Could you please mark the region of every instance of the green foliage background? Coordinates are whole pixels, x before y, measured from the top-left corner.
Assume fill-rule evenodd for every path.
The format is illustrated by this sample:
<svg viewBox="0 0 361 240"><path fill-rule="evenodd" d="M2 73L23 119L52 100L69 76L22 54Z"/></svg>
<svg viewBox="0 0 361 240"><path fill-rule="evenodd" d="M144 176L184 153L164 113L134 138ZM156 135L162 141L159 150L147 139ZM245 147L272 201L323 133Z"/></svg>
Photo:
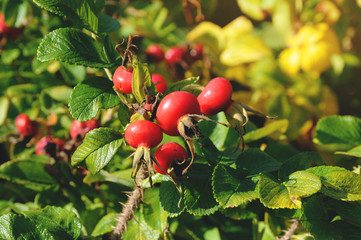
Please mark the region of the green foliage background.
<svg viewBox="0 0 361 240"><path fill-rule="evenodd" d="M197 22L197 8L194 4L188 9L184 4L192 1L156 0L151 1L57 0L1 0L2 12L7 25L22 28L20 36L16 39L1 32L0 43L0 239L109 239L118 214L127 198L125 192L133 190L134 184L130 176L132 162L128 157L134 150L125 144L123 133L128 123L135 118L122 102L141 103L144 98L144 85L154 90L154 85L150 83L150 72L162 74L167 79L169 92L205 84L211 79L218 76L230 79L234 90L232 99L279 119L266 121L262 118L251 114L244 138L247 149L235 151L239 136L234 129L208 122L199 123L204 137L195 143L196 158L186 180L180 182L182 196L168 178L157 174L152 177L155 186L145 191L143 203L137 210L124 235L124 239L278 239L294 222L298 223L296 231L292 232L295 239L359 239L361 231L361 185L360 168L361 146L361 97L360 68L361 1L341 0L258 0L220 0L198 1L205 21ZM34 146L41 136L53 135L68 142L72 119L84 121L97 118L103 126L88 133L81 144L69 158L56 159L34 154ZM146 63L145 48L154 43L159 44L165 51L174 45L192 48L197 42L204 45L204 58L187 65L180 79L165 63ZM130 34L139 36L133 41L138 47L134 60L133 95L123 95L115 91L109 77L122 62L122 57L114 47ZM19 142L14 120L19 113L25 113L41 124L39 136ZM165 136L163 142L174 141L186 146L182 138ZM212 118L221 122L227 122L225 114L221 112ZM140 183L145 187L150 187L147 180ZM125 44L118 48L125 51Z"/></svg>

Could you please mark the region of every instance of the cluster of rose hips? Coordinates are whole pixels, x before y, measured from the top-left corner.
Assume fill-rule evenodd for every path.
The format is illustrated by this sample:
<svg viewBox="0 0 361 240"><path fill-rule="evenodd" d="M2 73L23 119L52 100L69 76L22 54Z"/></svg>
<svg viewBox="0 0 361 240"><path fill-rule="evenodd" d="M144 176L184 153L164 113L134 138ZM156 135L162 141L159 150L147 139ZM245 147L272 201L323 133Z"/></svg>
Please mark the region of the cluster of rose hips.
<svg viewBox="0 0 361 240"><path fill-rule="evenodd" d="M30 119L28 115L21 113L16 117L15 122L18 134L20 135L21 139L30 138L39 139L35 146L35 153L38 155L44 155L56 158L59 152L63 151L65 147L65 142L61 139L55 137L51 135L41 137L42 131L39 131L39 123L36 121ZM88 121L82 122L75 120L73 122L70 129L70 133L71 141L81 141L84 137L86 133L100 126L99 122L95 119L93 119Z"/></svg>
<svg viewBox="0 0 361 240"><path fill-rule="evenodd" d="M9 26L7 25L4 19L4 17L2 13L0 13L0 35L5 38L9 37L14 40L15 40L18 38L22 31L22 28L18 28Z"/></svg>
<svg viewBox="0 0 361 240"><path fill-rule="evenodd" d="M148 62L153 63L158 63L164 60L173 76L175 80L183 79L186 70L189 69L192 63L203 58L204 55L203 50L203 45L198 43L193 46L187 45L186 47L174 46L170 48L164 53L163 49L157 44L153 44L147 47L146 52L146 57Z"/></svg>
<svg viewBox="0 0 361 240"><path fill-rule="evenodd" d="M152 166L159 174L175 176L173 171L169 171L171 167L183 165L182 175L184 175L194 160L194 149L193 140L198 139L202 136L196 123L204 119L211 120L206 116L212 116L222 111L224 111L231 125L242 135L244 125L247 123L248 119L246 110L258 113L244 105L236 103L232 100L232 84L225 78L218 77L211 80L197 97L191 93L186 91L178 91L172 92L163 97L159 103L153 103L157 105L149 111L155 111L147 116L152 116L155 114L156 123L153 122L152 118L134 121L127 126L125 133L125 139L128 144L136 149L134 154L132 178L135 179L141 163L145 164L150 173ZM120 92L124 94L128 94L132 92L132 71L120 66L115 72L113 76L114 87ZM158 146L161 142L163 138L163 133L172 136L182 136L185 140L189 147L192 157L191 161L187 163L188 155L186 149L177 143L173 142L168 142L163 144L155 151L154 158L151 155L150 150ZM166 81L155 78L153 74L152 82L156 84L157 91L162 95L166 90Z"/></svg>

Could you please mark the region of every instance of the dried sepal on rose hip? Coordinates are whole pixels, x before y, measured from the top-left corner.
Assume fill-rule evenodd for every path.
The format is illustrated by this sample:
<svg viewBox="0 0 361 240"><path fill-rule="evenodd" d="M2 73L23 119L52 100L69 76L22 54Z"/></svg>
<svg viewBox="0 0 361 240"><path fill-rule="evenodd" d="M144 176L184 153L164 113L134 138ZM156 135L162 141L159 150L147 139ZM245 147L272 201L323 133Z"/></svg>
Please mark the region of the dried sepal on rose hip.
<svg viewBox="0 0 361 240"><path fill-rule="evenodd" d="M225 113L227 120L230 124L237 132L240 136L241 137L240 141L237 146L236 151L239 147L241 142L242 142L242 149L244 149L245 145L243 138L243 137L245 130L245 126L248 122L249 121L248 112L250 112L257 115L267 119L274 119L278 117L279 116L271 117L262 113L251 108L246 105L232 101L228 108L225 111Z"/></svg>
<svg viewBox="0 0 361 240"><path fill-rule="evenodd" d="M128 125L125 132L125 141L131 146L136 149L133 155L133 163L131 176L134 180L135 184L138 185L136 181L136 176L142 164L146 164L149 173L151 173L152 166L152 162L150 150L155 147L159 145L163 138L162 130L158 125L150 121L146 120L137 120Z"/></svg>

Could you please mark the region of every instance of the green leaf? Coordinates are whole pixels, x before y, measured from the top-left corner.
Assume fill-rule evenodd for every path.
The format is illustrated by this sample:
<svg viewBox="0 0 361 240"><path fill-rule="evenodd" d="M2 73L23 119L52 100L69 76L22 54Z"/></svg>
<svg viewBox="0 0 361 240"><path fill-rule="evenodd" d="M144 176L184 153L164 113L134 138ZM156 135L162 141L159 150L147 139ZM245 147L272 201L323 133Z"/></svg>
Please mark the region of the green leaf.
<svg viewBox="0 0 361 240"><path fill-rule="evenodd" d="M116 226L117 222L116 220L118 216L118 214L116 213L110 213L106 215L97 223L91 235L94 237L100 236L113 231L114 230L113 227Z"/></svg>
<svg viewBox="0 0 361 240"><path fill-rule="evenodd" d="M335 152L335 154L340 154L344 155L349 156L360 158L361 156L361 145L358 146L353 148L346 152L338 151Z"/></svg>
<svg viewBox="0 0 361 240"><path fill-rule="evenodd" d="M290 158L298 153L298 151L293 147L289 145L277 143L271 143L270 145L269 143L264 151L265 152L276 159L281 162L285 162L286 161Z"/></svg>
<svg viewBox="0 0 361 240"><path fill-rule="evenodd" d="M100 170L97 174L93 175L94 174L88 174L84 177L83 182L87 184L89 184L97 182L111 182L123 185L129 187L134 187L133 181L130 176L131 176L131 170L133 169L125 169L127 170L122 170L110 173L104 170Z"/></svg>
<svg viewBox="0 0 361 240"><path fill-rule="evenodd" d="M209 137L215 146L220 150L224 150L231 147L232 146L236 146L239 140L239 135L233 128L224 126L220 124L218 124L211 122L207 122L207 128L212 130L211 135L210 133ZM217 116L211 117L215 120L223 123L228 124L226 116L224 112L221 112L216 115ZM202 129L202 133L205 134L203 130L203 127Z"/></svg>
<svg viewBox="0 0 361 240"><path fill-rule="evenodd" d="M2 12L4 15L5 20L7 25L9 26L20 27L23 23L24 18L26 17L28 6L29 5L27 1L19 0L5 0L3 1L2 2Z"/></svg>
<svg viewBox="0 0 361 240"><path fill-rule="evenodd" d="M227 217L236 220L241 220L252 219L258 216L260 213L262 209L262 205L258 205L261 204L257 202L257 205L255 204L256 202L255 201L251 203L242 204L237 207L231 208L222 209L220 210L222 214L223 214Z"/></svg>
<svg viewBox="0 0 361 240"><path fill-rule="evenodd" d="M79 219L76 217L75 213L65 210L59 207L48 206L41 210L29 211L24 213L25 217L27 217L32 222L37 225L39 225L52 235L56 239L77 239L81 234L81 230L82 226Z"/></svg>
<svg viewBox="0 0 361 240"><path fill-rule="evenodd" d="M0 239L22 239L29 240L33 239L46 240L55 240L59 239L70 240L80 238L82 227L79 220L74 213L70 212L59 207L51 207L49 206L41 210L24 212L24 216L10 213L0 217Z"/></svg>
<svg viewBox="0 0 361 240"><path fill-rule="evenodd" d="M98 32L98 18L97 13L96 6L92 0L33 0L36 4L45 9L51 12L61 16L66 17L72 21L96 33Z"/></svg>
<svg viewBox="0 0 361 240"><path fill-rule="evenodd" d="M9 98L16 97L27 95L37 95L39 92L39 86L35 84L30 84L19 84L8 87L6 93Z"/></svg>
<svg viewBox="0 0 361 240"><path fill-rule="evenodd" d="M61 86L56 86L44 89L43 91L47 94L53 99L58 100L56 101L62 102L67 104L71 95L73 89L67 86L63 85Z"/></svg>
<svg viewBox="0 0 361 240"><path fill-rule="evenodd" d="M167 213L163 209L160 202L159 195L159 188L152 188L148 189L144 192L144 204L140 205L139 211L136 211L135 215L133 220L128 223L127 230L122 237L125 239L137 239L148 240L159 239L159 236L163 233L167 226Z"/></svg>
<svg viewBox="0 0 361 240"><path fill-rule="evenodd" d="M320 196L313 196L304 202L302 207L303 213L300 219L302 223L311 234L317 239L337 240L341 240L342 238L339 232L335 231L337 230L331 226L325 207Z"/></svg>
<svg viewBox="0 0 361 240"><path fill-rule="evenodd" d="M119 66L122 64L122 57L115 49L115 44L108 34L104 38L104 51L109 62L112 62L114 65Z"/></svg>
<svg viewBox="0 0 361 240"><path fill-rule="evenodd" d="M340 220L337 220L333 222L332 221L331 226L334 228L339 232L342 234L342 239L353 240L357 240L360 238L361 232L361 228L354 228L356 227L344 221Z"/></svg>
<svg viewBox="0 0 361 240"><path fill-rule="evenodd" d="M39 162L28 160L20 161L6 162L0 166L0 178L20 184L22 184L26 187L32 189L36 191L41 191L55 187L58 185L54 178L51 177L45 169L44 165Z"/></svg>
<svg viewBox="0 0 361 240"><path fill-rule="evenodd" d="M78 84L74 89L71 95L69 105L69 109L73 117L80 121L86 121L94 118L97 114L100 108L110 108L114 107L119 104L119 99L113 89L113 84L105 78L99 77L92 77Z"/></svg>
<svg viewBox="0 0 361 240"><path fill-rule="evenodd" d="M123 142L123 138L122 134L115 130L110 128L103 128L105 127L95 129L87 133L82 144L77 148L73 155L71 159L71 163L73 166L85 160L89 171L94 175L107 165Z"/></svg>
<svg viewBox="0 0 361 240"><path fill-rule="evenodd" d="M1 96L3 97L0 97L0 125L3 125L7 117L10 104L10 103L9 99L5 96Z"/></svg>
<svg viewBox="0 0 361 240"><path fill-rule="evenodd" d="M86 68L83 66L73 65L65 63L61 63L60 72L66 81L74 85L75 85L81 82L85 79L86 75Z"/></svg>
<svg viewBox="0 0 361 240"><path fill-rule="evenodd" d="M1 55L1 57L2 61L6 64L10 64L16 59L20 56L21 52L20 49L16 48L14 49L8 49L3 51Z"/></svg>
<svg viewBox="0 0 361 240"><path fill-rule="evenodd" d="M357 203L349 202L338 201L333 199L328 199L325 204L327 208L331 211L335 211L342 219L351 224L355 226L360 228L361 226L361 209L358 205Z"/></svg>
<svg viewBox="0 0 361 240"><path fill-rule="evenodd" d="M318 165L322 165L324 164L324 160L322 158L318 153L314 152L303 152L295 155L289 159L283 164L279 170L279 171L278 175L281 180L283 180L287 178L287 176L296 171L303 170L305 170L311 167Z"/></svg>
<svg viewBox="0 0 361 240"><path fill-rule="evenodd" d="M180 193L178 191L175 185L170 181L163 181L161 184L159 191L159 199L161 204L163 208L168 214L171 217L175 217L181 214L184 210L185 209L184 198L181 199ZM178 207L178 204L180 200L180 207Z"/></svg>
<svg viewBox="0 0 361 240"><path fill-rule="evenodd" d="M316 134L314 140L317 144L336 146L335 147L336 150L347 150L356 146L361 145L361 119L357 118L353 116L329 116L323 118L317 123L316 130Z"/></svg>
<svg viewBox="0 0 361 240"><path fill-rule="evenodd" d="M115 31L119 29L120 28L120 24L118 20L111 17L105 14L101 13L99 13L99 33L110 33Z"/></svg>
<svg viewBox="0 0 361 240"><path fill-rule="evenodd" d="M175 82L170 85L167 91L167 94L175 91L179 91L183 89L185 87L192 85L197 84L199 80L199 77L192 77L179 81Z"/></svg>
<svg viewBox="0 0 361 240"><path fill-rule="evenodd" d="M317 167L310 168L305 171L312 173L320 178L322 183L322 187L321 192L328 196L339 200L348 201L356 201L361 200L361 176L355 173L340 167L328 166L319 166Z"/></svg>
<svg viewBox="0 0 361 240"><path fill-rule="evenodd" d="M130 123L130 114L129 109L125 104L121 103L119 104L118 115L118 119L120 120L120 124L122 129L125 130L127 125Z"/></svg>
<svg viewBox="0 0 361 240"><path fill-rule="evenodd" d="M12 213L10 213L0 217L0 239L26 239L24 240L36 239L43 240L47 239L51 240L52 239L46 231L42 232L38 229L35 223L33 223L28 219L21 215L17 215Z"/></svg>
<svg viewBox="0 0 361 240"><path fill-rule="evenodd" d="M47 61L56 60L67 63L86 66L90 67L101 68L106 68L111 67L115 64L107 61L102 50L96 41L88 35L80 30L72 28L61 28L51 32L45 36L40 44L38 49L37 56L38 60L43 62Z"/></svg>
<svg viewBox="0 0 361 240"><path fill-rule="evenodd" d="M215 199L213 195L212 189L211 180L212 169L206 165L202 164L193 164L192 168L189 172L189 179L185 183L185 189L184 193L185 203L188 212L196 216L200 216L213 214L214 212L218 210L220 206Z"/></svg>
<svg viewBox="0 0 361 240"><path fill-rule="evenodd" d="M151 77L147 64L142 64L144 63L139 62L137 58L133 58L133 67L132 88L132 92L138 103L142 103L145 98L145 89L149 89L150 88L152 84Z"/></svg>
<svg viewBox="0 0 361 240"><path fill-rule="evenodd" d="M225 208L232 207L232 208L248 202L258 198L258 193L256 189L258 177L245 177L240 169L234 169L226 165L218 164L214 170L213 175L212 181L214 196L219 203Z"/></svg>
<svg viewBox="0 0 361 240"><path fill-rule="evenodd" d="M248 176L249 175L258 174L262 172L270 172L278 170L281 165L281 163L277 161L266 153L256 148L251 148L241 153L236 163L237 164L237 168L247 171Z"/></svg>
<svg viewBox="0 0 361 240"><path fill-rule="evenodd" d="M301 202L300 198L309 196L317 192L321 189L321 183L320 179L316 176L305 171L299 171L294 173L289 176L288 180L281 182L276 179L271 175L261 173L259 179L259 190L260 200L266 207L271 208L287 208L294 209L301 208Z"/></svg>
<svg viewBox="0 0 361 240"><path fill-rule="evenodd" d="M273 134L276 135L280 135L286 132L288 128L289 123L287 119L283 119L281 120L273 121L269 124L263 127L253 131L249 132L248 133L244 135L244 139L245 143L248 143L253 142Z"/></svg>

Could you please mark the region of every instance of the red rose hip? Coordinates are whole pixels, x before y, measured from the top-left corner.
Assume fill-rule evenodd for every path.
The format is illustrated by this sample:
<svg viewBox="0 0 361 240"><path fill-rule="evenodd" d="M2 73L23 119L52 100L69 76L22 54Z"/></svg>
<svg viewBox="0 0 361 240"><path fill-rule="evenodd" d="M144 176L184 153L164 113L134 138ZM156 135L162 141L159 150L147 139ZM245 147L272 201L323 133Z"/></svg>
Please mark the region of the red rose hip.
<svg viewBox="0 0 361 240"><path fill-rule="evenodd" d="M183 60L184 54L185 56L185 50L181 47L175 46L171 48L165 53L165 59L166 63L170 66L181 63Z"/></svg>
<svg viewBox="0 0 361 240"><path fill-rule="evenodd" d="M159 62L163 60L164 58L164 52L160 46L156 44L153 44L149 46L148 47L146 50L146 54L148 61L153 62Z"/></svg>
<svg viewBox="0 0 361 240"><path fill-rule="evenodd" d="M73 122L70 129L70 135L72 139L78 138L77 137L78 135L82 137L83 138L86 134L87 133L92 130L99 127L100 126L99 122L95 119L91 119L93 120L90 120L82 122L75 120Z"/></svg>
<svg viewBox="0 0 361 240"><path fill-rule="evenodd" d="M130 70L127 69L122 66L119 66L114 73L113 78L113 83L117 90L120 92L125 94L132 93L132 81L133 71L132 69Z"/></svg>
<svg viewBox="0 0 361 240"><path fill-rule="evenodd" d="M49 155L54 157L57 149L62 149L64 146L64 141L53 136L45 136L39 140L35 146L35 153L38 155Z"/></svg>
<svg viewBox="0 0 361 240"><path fill-rule="evenodd" d="M162 144L156 151L154 156L161 168L159 168L157 164L153 161L153 165L156 171L161 174L165 175L166 174L168 169L174 161L185 162L188 158L188 154L186 150L180 145L178 143L172 142L169 142Z"/></svg>
<svg viewBox="0 0 361 240"><path fill-rule="evenodd" d="M157 146L162 141L163 137L162 131L158 125L150 121L146 120L137 120L128 125L128 126L125 132L125 139L127 143L131 146L135 148L142 147L153 148Z"/></svg>
<svg viewBox="0 0 361 240"><path fill-rule="evenodd" d="M191 49L190 52L191 57L196 60L198 59L202 59L203 55L203 45L198 43L196 44L195 44L194 48Z"/></svg>
<svg viewBox="0 0 361 240"><path fill-rule="evenodd" d="M218 77L211 80L199 95L197 98L200 106L201 112L206 115L211 116L216 114L221 111L225 111L232 102L232 86L228 80L224 78Z"/></svg>
<svg viewBox="0 0 361 240"><path fill-rule="evenodd" d="M164 94L166 93L167 89L167 85L166 81L162 75L158 74L152 74L151 78L153 83L156 85L156 88L159 93Z"/></svg>
<svg viewBox="0 0 361 240"><path fill-rule="evenodd" d="M38 128L36 122L30 120L30 119L26 114L22 113L18 115L15 120L15 124L20 135L25 136L32 136L36 134Z"/></svg>
<svg viewBox="0 0 361 240"><path fill-rule="evenodd" d="M188 92L184 91L177 91L169 94L163 98L159 105L157 110L156 117L158 124L163 131L165 133L172 136L178 136L180 135L177 128L178 122L182 116L189 114L200 114L200 107L196 97L192 94Z"/></svg>

